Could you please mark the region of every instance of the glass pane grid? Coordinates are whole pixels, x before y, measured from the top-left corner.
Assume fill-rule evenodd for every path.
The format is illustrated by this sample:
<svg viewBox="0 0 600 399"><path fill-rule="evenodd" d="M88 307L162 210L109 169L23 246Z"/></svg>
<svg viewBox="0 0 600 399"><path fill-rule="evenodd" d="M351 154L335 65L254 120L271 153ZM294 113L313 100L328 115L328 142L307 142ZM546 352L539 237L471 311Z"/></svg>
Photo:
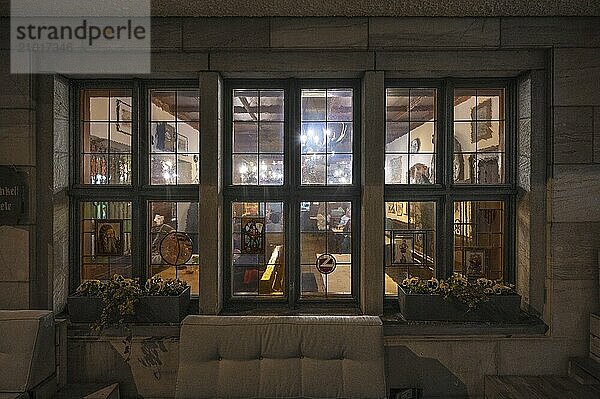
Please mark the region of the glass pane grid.
<svg viewBox="0 0 600 399"><path fill-rule="evenodd" d="M279 89L234 89L232 93L233 97L232 148L232 184L237 185L284 185L284 153L283 149L284 131L284 91Z"/></svg>
<svg viewBox="0 0 600 399"><path fill-rule="evenodd" d="M179 89L170 90L160 89L151 89L150 94L150 163L150 184L157 185L198 184L200 180L200 168L199 95L199 90Z"/></svg>
<svg viewBox="0 0 600 399"><path fill-rule="evenodd" d="M283 203L279 202L235 202L231 205L232 213L231 262L230 266L231 274L231 292L233 297L259 297L276 298L284 296L285 288L285 237Z"/></svg>
<svg viewBox="0 0 600 399"><path fill-rule="evenodd" d="M460 201L454 203L454 271L461 273L472 279L483 277L494 280L503 279L504 261L504 203L500 201Z"/></svg>
<svg viewBox="0 0 600 399"><path fill-rule="evenodd" d="M352 184L353 165L352 145L353 137L353 89L303 89L302 93L300 142L301 146L301 185L347 185ZM345 103L350 100L349 106Z"/></svg>
<svg viewBox="0 0 600 399"><path fill-rule="evenodd" d="M80 122L82 146L80 150L82 161L81 183L86 184L127 185L131 183L132 107L132 94L130 90L106 89L86 89L80 91L81 105L81 117Z"/></svg>
<svg viewBox="0 0 600 399"><path fill-rule="evenodd" d="M386 93L386 151L385 178L386 184L435 184L435 169L436 155L435 143L437 120L437 89L397 88L387 88Z"/></svg>
<svg viewBox="0 0 600 399"><path fill-rule="evenodd" d="M399 201L391 202L387 201L385 205L386 218L385 231L385 296L397 296L398 285L407 277L418 277L424 279L428 279L436 275L436 246L435 242L436 236L436 206L434 202Z"/></svg>
<svg viewBox="0 0 600 399"><path fill-rule="evenodd" d="M148 224L149 228L147 240L148 266L148 277L159 276L164 279L177 278L187 282L191 290L191 294L195 295L199 294L199 244L198 221L198 202L176 201L178 202L152 201L148 205ZM192 247L188 246L188 237ZM169 259L169 250L172 255ZM182 238L180 242L177 237ZM166 260L163 255L167 256Z"/></svg>
<svg viewBox="0 0 600 399"><path fill-rule="evenodd" d="M454 95L454 145L453 178L455 184L504 184L505 155L504 89L456 89Z"/></svg>
<svg viewBox="0 0 600 399"><path fill-rule="evenodd" d="M346 297L351 296L352 272L352 237L351 202L302 202L300 212L300 250L301 298L315 298ZM320 256L330 254L335 258L336 264L335 269L330 273L324 273L325 269L318 270L316 263Z"/></svg>

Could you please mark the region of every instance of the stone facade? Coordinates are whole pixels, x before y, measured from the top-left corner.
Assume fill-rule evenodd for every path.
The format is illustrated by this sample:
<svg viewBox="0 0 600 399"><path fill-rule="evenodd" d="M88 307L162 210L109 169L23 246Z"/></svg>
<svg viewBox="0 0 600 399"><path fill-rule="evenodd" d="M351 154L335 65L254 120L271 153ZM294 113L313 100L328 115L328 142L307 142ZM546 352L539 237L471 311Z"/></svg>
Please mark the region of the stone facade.
<svg viewBox="0 0 600 399"><path fill-rule="evenodd" d="M428 397L481 397L485 374L566 374L568 357L587 354L589 313L598 310L598 260L600 234L600 18L530 18L526 17L418 18L361 17L353 18L250 18L238 17L221 19L178 17L162 17L153 19L153 78L199 78L202 95L217 101L202 101L203 148L220 148L218 133L221 129L220 93L223 77L361 77L365 93L382 92L384 78L519 77L518 182L523 195L517 213L517 284L528 308L541 316L551 329L545 336L499 336L482 333L476 336L387 337L388 381L390 387L422 386ZM0 308L44 308L62 311L68 287L68 198L65 193L68 172L66 82L62 77L37 77L9 74L8 19L0 20L0 165L14 165L29 176L31 197L27 220L16 226L0 228L1 251L23 247L20 256L0 261ZM164 364L148 368L136 360L125 366L117 354L105 354L108 343L80 337L69 341L71 381L85 382L104 376L122 380L125 392L158 398L173 392L177 342L176 337L165 346ZM202 160L203 180L200 190L202 201L208 200L201 210L203 228L218 231L222 223L214 209L220 207L221 176L214 166L220 162L221 151L214 151ZM221 306L221 275L219 234L206 242L212 252L202 263L200 311L216 314ZM380 259L380 242L362 243L361 276L373 276L381 261L371 266L366 259ZM362 310L368 313L382 313L382 287L362 288ZM363 188L363 200L383 196L383 181L375 179ZM156 367L164 377L160 384L135 384L140 375L151 380ZM374 136L382 133L383 123L376 117L368 121ZM364 174L376 176L382 172L364 165ZM380 225L365 225L365 231L380 231ZM564 15L578 11L576 2ZM143 354L148 347L133 348Z"/></svg>

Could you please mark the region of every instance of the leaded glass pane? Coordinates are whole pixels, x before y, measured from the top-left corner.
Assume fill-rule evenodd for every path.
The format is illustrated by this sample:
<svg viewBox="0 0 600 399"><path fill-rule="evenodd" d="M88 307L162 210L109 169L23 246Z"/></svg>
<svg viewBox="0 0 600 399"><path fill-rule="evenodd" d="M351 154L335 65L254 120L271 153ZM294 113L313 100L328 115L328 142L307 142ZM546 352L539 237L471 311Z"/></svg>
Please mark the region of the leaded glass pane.
<svg viewBox="0 0 600 399"><path fill-rule="evenodd" d="M435 276L437 264L436 259L436 206L435 202L401 201L385 202L385 295L397 295L397 287L406 277L416 277L427 279Z"/></svg>
<svg viewBox="0 0 600 399"><path fill-rule="evenodd" d="M436 105L437 97L437 89L387 88L386 93L386 153L385 180L386 184L435 184L436 139L437 113Z"/></svg>
<svg viewBox="0 0 600 399"><path fill-rule="evenodd" d="M131 175L132 115L132 99L130 90L108 89L87 89L81 91L80 115L81 139L81 167L80 180L81 184L122 185L131 185Z"/></svg>
<svg viewBox="0 0 600 399"><path fill-rule="evenodd" d="M351 295L352 277L352 210L351 202L301 202L300 219L301 296L311 298L324 298ZM329 256L332 261L319 262Z"/></svg>
<svg viewBox="0 0 600 399"><path fill-rule="evenodd" d="M175 202L151 201L148 205L148 232L147 242L148 264L148 277L159 276L164 279L177 278L187 282L193 295L197 295L199 291L199 257L198 202L189 202L185 201ZM169 264L170 259L163 256L164 248L161 253L161 243L176 232L185 235L191 242L191 256L185 261L186 256L181 260L182 264ZM180 249L181 256L187 255L184 251Z"/></svg>
<svg viewBox="0 0 600 399"><path fill-rule="evenodd" d="M231 206L232 216L231 256L231 291L233 296L256 296L279 297L284 295L285 269L285 229L283 203L279 202L233 202Z"/></svg>

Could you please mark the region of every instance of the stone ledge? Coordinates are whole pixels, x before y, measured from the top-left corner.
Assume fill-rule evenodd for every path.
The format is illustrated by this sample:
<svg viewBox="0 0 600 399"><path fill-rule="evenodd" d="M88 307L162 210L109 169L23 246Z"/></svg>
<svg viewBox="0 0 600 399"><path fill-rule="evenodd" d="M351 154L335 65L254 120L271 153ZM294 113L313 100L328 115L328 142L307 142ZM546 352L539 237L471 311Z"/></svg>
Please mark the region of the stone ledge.
<svg viewBox="0 0 600 399"><path fill-rule="evenodd" d="M481 336L486 337L509 338L517 336L544 336L548 330L548 326L541 320L533 316L528 316L520 323L462 322L412 321L400 320L394 316L387 316L383 315L382 319L384 326L384 334L387 345L392 345L404 339L425 338L431 337L437 339L444 336L465 338L466 337Z"/></svg>
<svg viewBox="0 0 600 399"><path fill-rule="evenodd" d="M242 3L229 0L207 0L196 2L184 2L173 0L152 0L152 14L158 16L332 16L533 16L578 15L587 16L600 14L600 3L583 0L560 1L552 0L542 0L535 2L526 2L518 0L463 0L442 2L437 0L426 0L418 2L411 2L391 0L380 0L376 2L368 2L356 0L331 0L326 2L310 0L284 0L276 2L263 0Z"/></svg>
<svg viewBox="0 0 600 399"><path fill-rule="evenodd" d="M178 339L180 334L180 323L173 323L171 324L140 324L132 325L131 328L134 340L151 338L162 339ZM105 329L100 335L91 329L92 324L84 323L69 323L67 327L67 335L69 339L86 340L96 341L99 340L110 340L122 337L126 335L122 329L114 328Z"/></svg>

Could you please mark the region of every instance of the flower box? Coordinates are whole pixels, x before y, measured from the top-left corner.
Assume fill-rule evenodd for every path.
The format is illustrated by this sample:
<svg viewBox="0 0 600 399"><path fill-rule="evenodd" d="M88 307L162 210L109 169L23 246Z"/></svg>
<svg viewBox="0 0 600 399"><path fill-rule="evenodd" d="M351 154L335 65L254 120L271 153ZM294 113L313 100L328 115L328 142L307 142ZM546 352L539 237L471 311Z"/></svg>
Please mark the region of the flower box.
<svg viewBox="0 0 600 399"><path fill-rule="evenodd" d="M178 296L141 296L135 307L135 322L170 323L178 323L183 320L187 314L190 300L190 287L188 287Z"/></svg>
<svg viewBox="0 0 600 399"><path fill-rule="evenodd" d="M127 322L150 323L179 323L187 314L190 298L190 287L187 287L179 296L141 296L135 304L135 315L131 318L126 318ZM99 320L104 304L101 298L97 296L86 296L74 295L68 297L67 301L68 305L68 310L71 322L78 323L93 323Z"/></svg>
<svg viewBox="0 0 600 399"><path fill-rule="evenodd" d="M67 298L68 313L70 317L70 321L76 323L93 323L99 320L104 304L102 299L97 296L92 296L72 295Z"/></svg>
<svg viewBox="0 0 600 399"><path fill-rule="evenodd" d="M401 287L399 287L398 296L400 311L404 319L414 321L443 321L504 322L516 321L519 319L521 298L518 294L500 295L490 295L488 300L479 304L475 309L469 310L467 305L455 300L449 299L445 299L442 295L436 294L414 294L408 293Z"/></svg>

